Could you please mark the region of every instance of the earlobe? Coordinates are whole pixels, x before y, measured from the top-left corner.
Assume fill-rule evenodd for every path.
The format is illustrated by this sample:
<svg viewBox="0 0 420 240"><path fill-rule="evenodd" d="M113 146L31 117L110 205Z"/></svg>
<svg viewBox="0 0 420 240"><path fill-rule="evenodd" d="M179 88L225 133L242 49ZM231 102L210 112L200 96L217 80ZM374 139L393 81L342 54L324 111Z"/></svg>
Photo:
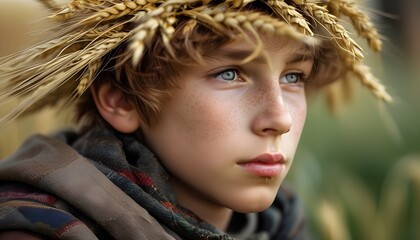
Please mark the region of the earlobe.
<svg viewBox="0 0 420 240"><path fill-rule="evenodd" d="M137 130L140 126L140 120L138 116L137 112L134 106L128 102L124 95L120 90L112 88L109 84L103 84L95 88L91 88L91 92L95 103L98 110L102 117L112 126L117 130L124 133L131 133Z"/></svg>

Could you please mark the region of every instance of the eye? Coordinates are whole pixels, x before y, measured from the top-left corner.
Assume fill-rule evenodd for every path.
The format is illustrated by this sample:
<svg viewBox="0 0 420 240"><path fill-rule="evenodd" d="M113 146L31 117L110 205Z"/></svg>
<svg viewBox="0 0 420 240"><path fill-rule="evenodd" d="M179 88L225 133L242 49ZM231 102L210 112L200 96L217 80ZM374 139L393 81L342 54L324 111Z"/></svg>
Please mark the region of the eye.
<svg viewBox="0 0 420 240"><path fill-rule="evenodd" d="M238 77L237 70L233 69L228 69L214 75L214 79L215 78L225 81L233 81L237 80Z"/></svg>
<svg viewBox="0 0 420 240"><path fill-rule="evenodd" d="M292 73L288 73L283 76L280 80L281 83L297 83L303 80L304 78L304 73L298 72L294 72Z"/></svg>

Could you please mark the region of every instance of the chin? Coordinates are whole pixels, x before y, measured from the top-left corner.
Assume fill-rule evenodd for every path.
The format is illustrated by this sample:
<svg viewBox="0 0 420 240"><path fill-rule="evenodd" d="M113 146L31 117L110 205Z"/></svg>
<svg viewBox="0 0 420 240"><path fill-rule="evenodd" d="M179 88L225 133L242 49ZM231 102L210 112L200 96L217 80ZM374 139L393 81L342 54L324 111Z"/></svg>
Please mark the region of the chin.
<svg viewBox="0 0 420 240"><path fill-rule="evenodd" d="M251 213L260 212L265 210L271 206L275 199L276 195L277 194L270 193L264 192L266 193L260 193L256 192L252 194L253 195L240 197L236 198L239 199L234 203L232 208L231 209L237 212L244 213Z"/></svg>

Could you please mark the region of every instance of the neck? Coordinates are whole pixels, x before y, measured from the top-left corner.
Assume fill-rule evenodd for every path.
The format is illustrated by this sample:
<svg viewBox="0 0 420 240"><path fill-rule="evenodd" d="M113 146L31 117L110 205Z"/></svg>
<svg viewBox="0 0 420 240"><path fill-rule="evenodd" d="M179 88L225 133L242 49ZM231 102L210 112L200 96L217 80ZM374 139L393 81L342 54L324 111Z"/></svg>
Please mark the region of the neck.
<svg viewBox="0 0 420 240"><path fill-rule="evenodd" d="M195 191L190 188L186 189L183 184L176 181L172 182L175 192L177 200L179 204L193 212L202 219L216 227L220 232L225 232L229 224L232 214L232 210L220 205L209 199L198 191Z"/></svg>

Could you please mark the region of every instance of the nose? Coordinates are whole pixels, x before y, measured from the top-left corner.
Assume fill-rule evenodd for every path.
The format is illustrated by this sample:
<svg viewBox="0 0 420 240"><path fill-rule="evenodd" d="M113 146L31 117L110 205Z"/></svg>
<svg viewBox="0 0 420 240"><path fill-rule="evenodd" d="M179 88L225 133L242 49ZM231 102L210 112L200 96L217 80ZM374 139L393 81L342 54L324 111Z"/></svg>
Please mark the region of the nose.
<svg viewBox="0 0 420 240"><path fill-rule="evenodd" d="M292 126L293 120L291 114L288 109L285 101L283 97L282 92L280 87L267 91L260 92L261 96L260 95L261 102L257 105L258 113L254 119L252 126L253 130L257 135L264 136L277 136L289 132Z"/></svg>

